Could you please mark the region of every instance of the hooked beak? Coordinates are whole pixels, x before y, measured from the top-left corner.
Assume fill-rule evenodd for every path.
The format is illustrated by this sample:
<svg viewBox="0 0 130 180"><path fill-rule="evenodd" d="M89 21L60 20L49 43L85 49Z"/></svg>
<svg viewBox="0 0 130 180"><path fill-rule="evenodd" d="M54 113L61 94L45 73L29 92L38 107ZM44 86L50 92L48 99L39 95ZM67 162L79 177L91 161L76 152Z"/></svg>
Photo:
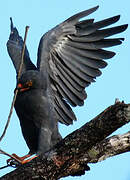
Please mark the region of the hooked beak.
<svg viewBox="0 0 130 180"><path fill-rule="evenodd" d="M17 89L22 89L23 87L23 86L20 82L17 86Z"/></svg>
<svg viewBox="0 0 130 180"><path fill-rule="evenodd" d="M16 91L16 90L20 91L23 87L21 83L19 83L14 90L14 94Z"/></svg>

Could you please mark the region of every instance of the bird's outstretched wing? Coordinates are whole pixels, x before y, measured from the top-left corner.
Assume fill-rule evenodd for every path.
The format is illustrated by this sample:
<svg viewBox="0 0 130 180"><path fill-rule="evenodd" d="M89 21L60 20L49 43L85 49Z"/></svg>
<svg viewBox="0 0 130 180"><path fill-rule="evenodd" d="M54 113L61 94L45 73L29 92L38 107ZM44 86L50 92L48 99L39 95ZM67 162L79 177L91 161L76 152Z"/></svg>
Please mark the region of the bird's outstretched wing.
<svg viewBox="0 0 130 180"><path fill-rule="evenodd" d="M7 49L10 57L16 70L17 75L19 70L19 69L21 61L21 57L23 45L23 40L21 36L20 36L18 31L16 27L14 27L13 23L12 18L10 18L11 22L11 26L10 27L11 31L8 42L7 43ZM25 49L24 56L24 60L22 69L22 73L28 70L35 70L37 69L35 65L31 62L28 50L27 51L27 46Z"/></svg>
<svg viewBox="0 0 130 180"><path fill-rule="evenodd" d="M121 44L124 39L122 38L113 38L109 39L108 37L113 35L119 33L123 32L127 27L127 25L115 26L117 27L104 28L118 21L121 16L115 16L98 22L94 22L94 19L80 20L82 18L92 13L98 9L98 6L79 13L71 17L48 32L42 37L39 45L37 66L40 71L46 73L49 79L48 82L48 92L51 98L50 99L52 106L53 104L54 109L59 121L65 124L70 124L76 119L74 113L69 105L74 106L82 106L87 96L85 91L85 87L89 86L93 82L94 82L96 77L101 75L101 71L99 69L107 66L107 64L104 60L112 58L116 54L111 51L101 49Z"/></svg>

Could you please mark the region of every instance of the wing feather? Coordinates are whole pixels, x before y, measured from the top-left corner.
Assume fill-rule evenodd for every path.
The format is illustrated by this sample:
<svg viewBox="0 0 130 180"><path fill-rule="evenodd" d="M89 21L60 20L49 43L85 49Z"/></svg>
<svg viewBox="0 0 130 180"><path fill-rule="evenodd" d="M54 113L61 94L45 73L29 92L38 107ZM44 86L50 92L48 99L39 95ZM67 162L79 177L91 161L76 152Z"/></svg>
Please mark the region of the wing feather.
<svg viewBox="0 0 130 180"><path fill-rule="evenodd" d="M119 26L105 29L101 30L97 30L93 33L86 36L82 36L80 37L73 35L70 36L69 34L69 37L70 39L74 41L83 42L89 42L98 41L107 37L111 36L115 34L121 33L122 32L126 29L127 25L121 25L123 26Z"/></svg>
<svg viewBox="0 0 130 180"><path fill-rule="evenodd" d="M92 42L83 42L85 43L79 42L75 42L70 39L68 39L68 42L67 40L66 45L76 48L92 50L97 50L102 48L106 48L118 45L120 45L124 39L125 38L120 38L116 39L103 39L98 41Z"/></svg>
<svg viewBox="0 0 130 180"><path fill-rule="evenodd" d="M83 81L83 78L79 76L75 73L70 70L68 66L67 67L65 63L60 61L60 58L57 58L54 54L54 56L57 61L57 66L60 66L59 70L60 68L65 74L69 76L68 80L69 78L73 81L75 81L75 83L83 88L88 86L90 83L91 82L95 82L95 80L91 77L87 76L85 81L84 79ZM81 88L80 90L82 90Z"/></svg>

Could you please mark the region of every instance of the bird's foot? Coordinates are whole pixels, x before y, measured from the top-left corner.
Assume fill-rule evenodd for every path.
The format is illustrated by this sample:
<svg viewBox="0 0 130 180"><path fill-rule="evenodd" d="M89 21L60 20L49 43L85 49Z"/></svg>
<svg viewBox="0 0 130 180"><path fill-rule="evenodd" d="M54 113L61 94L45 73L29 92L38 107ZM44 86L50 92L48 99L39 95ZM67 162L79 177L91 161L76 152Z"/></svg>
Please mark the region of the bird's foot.
<svg viewBox="0 0 130 180"><path fill-rule="evenodd" d="M23 164L25 164L29 162L33 159L37 157L37 155L34 155L33 157L30 158L29 157L31 156L31 154L27 154L27 155L20 157L18 155L15 154L10 155L11 158L7 160L7 164L9 164L10 166L12 166L12 167L17 167ZM29 158L29 159L26 159L26 158Z"/></svg>

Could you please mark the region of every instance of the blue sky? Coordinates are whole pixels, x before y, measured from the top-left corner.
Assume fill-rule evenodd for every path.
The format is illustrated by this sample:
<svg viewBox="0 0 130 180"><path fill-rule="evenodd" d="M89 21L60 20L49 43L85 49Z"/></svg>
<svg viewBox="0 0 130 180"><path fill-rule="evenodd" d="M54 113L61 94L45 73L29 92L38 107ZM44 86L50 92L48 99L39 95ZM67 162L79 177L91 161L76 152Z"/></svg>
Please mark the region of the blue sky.
<svg viewBox="0 0 130 180"><path fill-rule="evenodd" d="M57 0L53 1L49 0L48 1L38 0L37 1L25 0L20 1L14 0L3 0L0 5L0 45L0 82L1 86L0 91L0 105L1 109L0 118L0 126L1 128L0 133L2 133L4 126L6 122L10 107L16 82L15 71L6 49L6 44L10 31L10 24L9 17L11 16L21 35L24 36L25 26L29 25L30 27L27 40L27 46L29 50L31 58L35 64L36 63L37 49L40 38L44 33L72 15L83 10L99 5L101 7L94 13L88 17L95 18L100 21L101 19L116 15L121 14L121 18L118 24L130 23L130 11L128 7L130 6L129 0L119 1L115 1L111 0L107 1L103 1L97 0L93 1L77 0L63 1ZM85 103L84 107L76 108L75 111L78 121L74 123L74 125L68 127L64 126L60 126L60 131L63 137L80 127L98 114L111 104L113 104L116 97L128 103L130 102L129 92L130 88L129 80L130 72L130 59L129 55L130 49L130 28L128 28L127 31L118 36L126 38L125 42L120 46L115 47L111 49L117 52L116 56L110 60L108 60L108 66L103 71L103 75L96 80L98 81L87 88L88 97ZM126 153L121 155L110 158L100 163L90 165L91 170L81 177L72 178L76 180L85 180L83 179L93 180L97 179L104 180L116 179L121 180L130 180L130 167L129 163L130 159L130 153ZM9 153L15 153L22 156L29 151L22 136L18 119L14 110L7 133L0 145L1 148ZM124 133L130 130L130 123L115 132L114 134ZM0 154L0 166L5 165L7 157ZM14 169L8 168L0 171L0 176L1 176ZM67 177L66 180L71 180L71 177Z"/></svg>

